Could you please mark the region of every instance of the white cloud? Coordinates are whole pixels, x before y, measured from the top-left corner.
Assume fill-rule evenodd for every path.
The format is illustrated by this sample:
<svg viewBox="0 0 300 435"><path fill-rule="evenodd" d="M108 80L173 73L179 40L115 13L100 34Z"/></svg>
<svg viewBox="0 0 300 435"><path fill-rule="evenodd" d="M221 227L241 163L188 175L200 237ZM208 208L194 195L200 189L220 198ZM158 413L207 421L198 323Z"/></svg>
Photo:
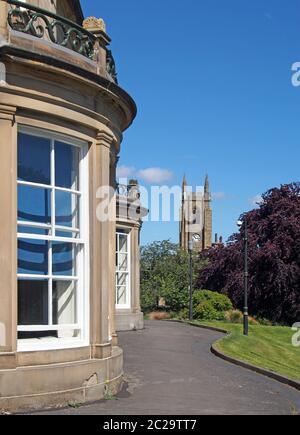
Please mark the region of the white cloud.
<svg viewBox="0 0 300 435"><path fill-rule="evenodd" d="M147 182L150 183L155 184L153 183L160 184L168 181L173 178L173 173L170 171L166 169L158 168L149 168L138 171L138 177Z"/></svg>
<svg viewBox="0 0 300 435"><path fill-rule="evenodd" d="M216 192L212 193L212 199L215 200L224 200L228 199L227 195L225 194L227 193L221 192Z"/></svg>
<svg viewBox="0 0 300 435"><path fill-rule="evenodd" d="M257 195L252 198L250 198L250 201L251 205L256 206L260 205L261 203L262 205L263 200L262 196L258 194L259 195Z"/></svg>
<svg viewBox="0 0 300 435"><path fill-rule="evenodd" d="M135 172L135 168L133 167L131 167L123 165L118 167L117 168L117 178L127 178L133 176Z"/></svg>

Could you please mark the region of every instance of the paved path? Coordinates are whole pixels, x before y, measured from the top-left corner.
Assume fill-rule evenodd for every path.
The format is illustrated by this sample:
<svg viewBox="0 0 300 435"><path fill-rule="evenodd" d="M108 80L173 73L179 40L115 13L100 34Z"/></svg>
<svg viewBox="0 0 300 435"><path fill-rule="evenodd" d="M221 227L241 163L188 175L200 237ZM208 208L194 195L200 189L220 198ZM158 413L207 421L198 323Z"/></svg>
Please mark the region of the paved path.
<svg viewBox="0 0 300 435"><path fill-rule="evenodd" d="M291 414L300 413L300 393L291 388L252 372L238 367L217 358L210 353L210 345L223 335L218 333L204 330L187 325L167 322L147 322L145 331L125 333L120 334L120 342L125 352L125 367L127 384L117 400L101 402L76 409L70 409L51 412L55 414L136 415L182 415L225 414Z"/></svg>

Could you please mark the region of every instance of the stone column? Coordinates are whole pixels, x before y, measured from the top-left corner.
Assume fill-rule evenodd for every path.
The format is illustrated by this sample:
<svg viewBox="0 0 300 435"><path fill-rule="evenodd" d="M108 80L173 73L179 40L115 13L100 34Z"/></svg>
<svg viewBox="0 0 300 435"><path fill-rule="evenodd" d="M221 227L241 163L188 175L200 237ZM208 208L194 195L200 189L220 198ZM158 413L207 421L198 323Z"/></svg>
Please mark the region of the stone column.
<svg viewBox="0 0 300 435"><path fill-rule="evenodd" d="M15 122L16 107L0 105L0 172L1 176L0 191L0 301L0 369L13 368L16 366L17 335L17 126Z"/></svg>
<svg viewBox="0 0 300 435"><path fill-rule="evenodd" d="M90 199L92 204L91 211L91 309L91 324L92 358L105 358L111 356L111 339L109 323L110 309L110 297L112 261L112 255L110 254L112 246L111 236L112 232L111 227L111 218L101 221L102 216L101 209L105 201L107 204L106 211L113 215L113 210L111 206L112 200L112 196L108 189L110 185L110 153L114 138L104 131L98 133L95 144L93 146L93 152L90 153L91 177Z"/></svg>
<svg viewBox="0 0 300 435"><path fill-rule="evenodd" d="M110 307L109 311L110 325L110 334L112 338L112 344L117 347L118 343L118 336L116 330L116 321L115 317L116 313L116 210L117 206L116 199L116 193L112 200L112 209L114 212L114 218L111 222L110 229L110 262L111 266L110 275ZM114 146L111 151L110 160L110 184L116 192L116 169L118 160L117 153Z"/></svg>
<svg viewBox="0 0 300 435"><path fill-rule="evenodd" d="M3 39L6 40L7 40L8 36L8 26L7 19L8 7L7 2L4 0L0 1L0 44Z"/></svg>

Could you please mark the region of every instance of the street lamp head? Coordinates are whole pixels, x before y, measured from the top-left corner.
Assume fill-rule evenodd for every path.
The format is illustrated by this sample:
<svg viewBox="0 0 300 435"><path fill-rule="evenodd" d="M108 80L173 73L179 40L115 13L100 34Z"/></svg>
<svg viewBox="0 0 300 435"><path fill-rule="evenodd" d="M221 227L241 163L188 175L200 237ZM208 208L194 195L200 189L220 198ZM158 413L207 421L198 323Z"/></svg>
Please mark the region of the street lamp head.
<svg viewBox="0 0 300 435"><path fill-rule="evenodd" d="M193 240L191 240L190 242L189 240L188 246L189 252L192 252L193 250Z"/></svg>

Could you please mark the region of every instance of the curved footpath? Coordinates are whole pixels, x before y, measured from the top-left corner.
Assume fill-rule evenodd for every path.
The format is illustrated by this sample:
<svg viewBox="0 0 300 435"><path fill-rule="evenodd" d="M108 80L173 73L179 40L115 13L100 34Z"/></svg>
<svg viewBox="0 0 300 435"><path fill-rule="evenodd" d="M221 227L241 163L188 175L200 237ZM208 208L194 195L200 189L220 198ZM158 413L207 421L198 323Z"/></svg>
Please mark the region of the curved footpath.
<svg viewBox="0 0 300 435"><path fill-rule="evenodd" d="M125 351L125 368L127 384L117 400L110 400L74 409L68 409L45 412L43 414L110 415L192 415L215 414L278 414L291 415L300 414L300 395L299 391L263 376L219 359L210 352L211 345L223 336L221 333L197 328L184 324L169 322L147 322L145 331L124 333L120 334L120 343Z"/></svg>

